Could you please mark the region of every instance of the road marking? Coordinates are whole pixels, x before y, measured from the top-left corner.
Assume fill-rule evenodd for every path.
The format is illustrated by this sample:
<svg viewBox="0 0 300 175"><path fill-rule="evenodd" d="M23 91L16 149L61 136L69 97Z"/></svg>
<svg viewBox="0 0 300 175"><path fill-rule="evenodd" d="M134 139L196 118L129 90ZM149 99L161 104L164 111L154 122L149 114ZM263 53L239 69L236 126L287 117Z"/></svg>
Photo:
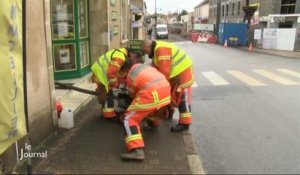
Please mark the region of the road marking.
<svg viewBox="0 0 300 175"><path fill-rule="evenodd" d="M192 88L195 88L199 86L195 80L192 86Z"/></svg>
<svg viewBox="0 0 300 175"><path fill-rule="evenodd" d="M205 174L205 172L202 165L201 159L199 158L200 156L195 154L191 154L189 155L188 156L188 163L190 167L191 173L194 174Z"/></svg>
<svg viewBox="0 0 300 175"><path fill-rule="evenodd" d="M276 70L285 74L299 78L300 78L300 73L298 72L287 69L276 69Z"/></svg>
<svg viewBox="0 0 300 175"><path fill-rule="evenodd" d="M284 85L298 85L298 83L296 82L282 77L274 74L270 72L263 70L253 70L254 72L272 80Z"/></svg>
<svg viewBox="0 0 300 175"><path fill-rule="evenodd" d="M236 78L242 81L251 86L265 86L267 85L263 83L243 73L239 71L235 70L231 70L227 71L227 72Z"/></svg>
<svg viewBox="0 0 300 175"><path fill-rule="evenodd" d="M211 72L202 72L203 75L214 85L218 86L225 85L229 85L230 83L228 82L220 76L214 72L210 71Z"/></svg>
<svg viewBox="0 0 300 175"><path fill-rule="evenodd" d="M193 42L191 41L177 41L172 43L177 44L181 44L179 45L185 44L189 44Z"/></svg>

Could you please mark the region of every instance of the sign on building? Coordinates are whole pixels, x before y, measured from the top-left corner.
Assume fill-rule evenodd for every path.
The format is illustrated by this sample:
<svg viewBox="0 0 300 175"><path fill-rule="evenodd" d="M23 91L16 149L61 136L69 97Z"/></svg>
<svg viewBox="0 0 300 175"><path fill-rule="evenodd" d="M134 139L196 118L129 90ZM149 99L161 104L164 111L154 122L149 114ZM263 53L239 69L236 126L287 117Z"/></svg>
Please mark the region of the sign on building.
<svg viewBox="0 0 300 175"><path fill-rule="evenodd" d="M26 135L24 108L23 79L23 71L22 48L22 1L18 0L11 0L7 1L0 1L0 34L1 38L0 43L0 66L1 64L0 73L0 155L13 143L21 138Z"/></svg>
<svg viewBox="0 0 300 175"><path fill-rule="evenodd" d="M259 40L261 39L262 30L260 29L255 29L254 32L254 39Z"/></svg>
<svg viewBox="0 0 300 175"><path fill-rule="evenodd" d="M214 24L194 24L194 30L209 31L214 31Z"/></svg>

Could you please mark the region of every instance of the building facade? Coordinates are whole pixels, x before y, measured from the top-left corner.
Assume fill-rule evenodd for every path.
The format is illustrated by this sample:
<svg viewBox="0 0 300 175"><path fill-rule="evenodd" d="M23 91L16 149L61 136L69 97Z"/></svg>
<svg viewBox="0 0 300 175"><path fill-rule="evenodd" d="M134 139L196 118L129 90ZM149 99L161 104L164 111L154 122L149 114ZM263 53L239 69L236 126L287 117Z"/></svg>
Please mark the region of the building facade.
<svg viewBox="0 0 300 175"><path fill-rule="evenodd" d="M131 20L132 21L131 26L132 27L131 32L132 30L131 37L133 39L138 39L140 40L145 39L146 33L146 25L145 16L147 15L146 12L147 9L146 4L144 0L131 0L130 2Z"/></svg>
<svg viewBox="0 0 300 175"><path fill-rule="evenodd" d="M26 15L26 21L27 25L26 29L27 61L27 83L29 122L32 145L35 147L56 130L57 124L57 112L55 108L56 98L54 80L67 79L79 77L90 73L90 65L94 63L102 54L111 49L127 46L132 34L131 25L130 0L42 0L38 1L34 0L27 0ZM0 157L0 175L3 169L8 173L12 171L17 162L17 155L15 146L13 145L4 152ZM17 150L24 149L24 140L20 139Z"/></svg>
<svg viewBox="0 0 300 175"><path fill-rule="evenodd" d="M258 19L260 24L265 26L269 28L299 28L300 26L300 1L298 0L271 0L267 1L259 0L252 0L250 4L254 4L258 6L257 12Z"/></svg>
<svg viewBox="0 0 300 175"><path fill-rule="evenodd" d="M181 22L183 25L182 31L181 34L182 36L187 37L192 32L194 23L194 14L193 12L189 12L188 14L181 16Z"/></svg>
<svg viewBox="0 0 300 175"><path fill-rule="evenodd" d="M51 12L52 41L53 47L54 77L57 80L66 79L79 78L89 73L91 64L102 54L109 49L127 45L128 40L131 38L130 6L129 0L62 0L54 0L50 2Z"/></svg>
<svg viewBox="0 0 300 175"><path fill-rule="evenodd" d="M251 25L255 25L259 24L265 27L280 28L295 28L299 27L298 19L300 12L300 0L249 0L249 5L257 8L251 21ZM243 9L247 4L247 0L209 0L209 23L213 24L220 23L240 23L244 22L244 18L245 14Z"/></svg>
<svg viewBox="0 0 300 175"><path fill-rule="evenodd" d="M209 11L210 7L209 0L206 0L202 2L195 7L194 8L194 22L197 23L207 23L209 18Z"/></svg>
<svg viewBox="0 0 300 175"><path fill-rule="evenodd" d="M225 23L223 22L230 23L239 23L243 22L244 14L242 7L246 6L246 0L209 0L209 20L208 20L210 24Z"/></svg>

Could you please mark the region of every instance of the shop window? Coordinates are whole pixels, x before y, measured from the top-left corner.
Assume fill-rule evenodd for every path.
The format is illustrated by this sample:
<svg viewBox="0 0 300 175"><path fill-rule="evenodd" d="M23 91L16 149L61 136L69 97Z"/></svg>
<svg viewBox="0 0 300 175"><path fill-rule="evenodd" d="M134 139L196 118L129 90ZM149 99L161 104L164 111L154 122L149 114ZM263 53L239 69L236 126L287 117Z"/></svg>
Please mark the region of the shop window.
<svg viewBox="0 0 300 175"><path fill-rule="evenodd" d="M87 21L88 23L87 16L87 0L79 0L79 9L78 7L79 13L78 11L79 18L79 22L78 26L79 32L81 38L84 37L88 37L88 28Z"/></svg>
<svg viewBox="0 0 300 175"><path fill-rule="evenodd" d="M282 0L281 7L281 14L291 14L295 13L296 1L297 0Z"/></svg>
<svg viewBox="0 0 300 175"><path fill-rule="evenodd" d="M278 26L278 28L293 28L293 22L291 21L287 21L285 22L280 22Z"/></svg>
<svg viewBox="0 0 300 175"><path fill-rule="evenodd" d="M237 8L237 15L240 15L241 4L239 0Z"/></svg>
<svg viewBox="0 0 300 175"><path fill-rule="evenodd" d="M229 6L230 5L226 4L226 16L228 16Z"/></svg>
<svg viewBox="0 0 300 175"><path fill-rule="evenodd" d="M79 78L85 75L90 72L90 57L89 38L88 15L88 0L51 0L51 16L52 38L52 46L53 56L52 56L54 67L54 79L57 80L70 79L75 78Z"/></svg>
<svg viewBox="0 0 300 175"><path fill-rule="evenodd" d="M73 0L53 0L51 1L52 7L52 18L51 16L52 22L52 35L53 39L74 39L75 36L74 31L75 31L74 24L74 14L73 16L74 10L74 5Z"/></svg>
<svg viewBox="0 0 300 175"><path fill-rule="evenodd" d="M80 45L80 50L81 62L81 66L82 68L88 66L89 64L89 43L87 42L81 42Z"/></svg>
<svg viewBox="0 0 300 175"><path fill-rule="evenodd" d="M54 44L53 47L53 57L55 58L54 61L55 71L71 70L75 70L76 68L76 63L75 54L76 56L75 49L75 44Z"/></svg>
<svg viewBox="0 0 300 175"><path fill-rule="evenodd" d="M122 0L121 3L121 15L122 13L121 18L121 40L124 41L128 39L127 35L128 31L127 33L128 27L128 22L126 21L130 21L128 19L128 15L126 15L126 7L128 6L127 2L128 3L126 0Z"/></svg>
<svg viewBox="0 0 300 175"><path fill-rule="evenodd" d="M224 8L225 8L224 4L222 7L222 16L224 16L225 12L224 14L225 10Z"/></svg>

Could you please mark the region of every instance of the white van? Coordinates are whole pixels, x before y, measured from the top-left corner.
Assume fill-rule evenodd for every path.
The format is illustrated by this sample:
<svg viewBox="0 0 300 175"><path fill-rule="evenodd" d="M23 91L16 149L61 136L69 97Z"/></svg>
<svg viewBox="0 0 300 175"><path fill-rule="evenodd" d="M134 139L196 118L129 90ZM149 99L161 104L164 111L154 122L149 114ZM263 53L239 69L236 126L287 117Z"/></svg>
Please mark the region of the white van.
<svg viewBox="0 0 300 175"><path fill-rule="evenodd" d="M168 29L166 24L157 24L156 29L156 37L159 38L164 38L168 39Z"/></svg>

